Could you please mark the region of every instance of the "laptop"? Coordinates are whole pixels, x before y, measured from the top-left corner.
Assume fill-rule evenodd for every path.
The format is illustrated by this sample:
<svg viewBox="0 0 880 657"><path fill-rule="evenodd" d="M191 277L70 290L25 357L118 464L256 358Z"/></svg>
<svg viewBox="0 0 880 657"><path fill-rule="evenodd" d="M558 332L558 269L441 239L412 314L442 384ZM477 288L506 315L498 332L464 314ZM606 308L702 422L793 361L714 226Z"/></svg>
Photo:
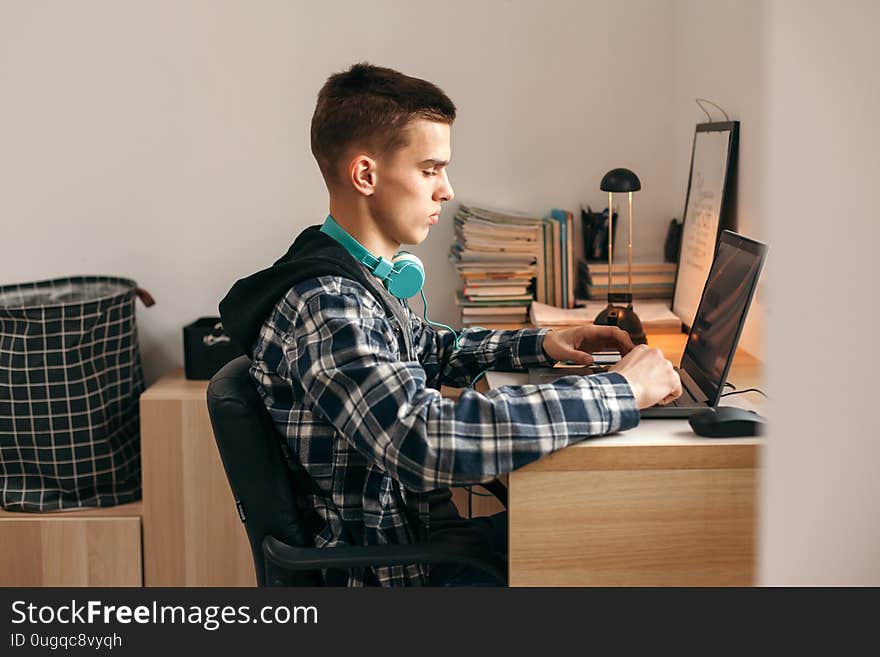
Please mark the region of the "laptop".
<svg viewBox="0 0 880 657"><path fill-rule="evenodd" d="M676 369L682 381L682 396L668 405L656 405L640 411L641 418L686 418L700 411L718 404L754 294L767 251L767 245L725 229L721 234L716 251L680 364ZM577 370L564 368L543 368L543 373L536 368L530 371L530 383L547 382L568 374L591 374L604 370L600 365Z"/></svg>

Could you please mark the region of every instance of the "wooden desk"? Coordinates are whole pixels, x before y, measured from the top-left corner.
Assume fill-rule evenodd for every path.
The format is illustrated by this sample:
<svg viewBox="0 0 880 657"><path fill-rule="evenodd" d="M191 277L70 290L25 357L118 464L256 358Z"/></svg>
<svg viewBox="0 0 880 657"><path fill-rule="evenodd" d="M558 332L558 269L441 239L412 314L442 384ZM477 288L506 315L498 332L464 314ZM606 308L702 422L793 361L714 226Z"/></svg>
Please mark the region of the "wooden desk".
<svg viewBox="0 0 880 657"><path fill-rule="evenodd" d="M648 586L753 585L755 578L756 498L758 477L759 439L703 439L694 434L685 420L644 420L637 428L627 432L583 441L509 474L510 586ZM729 380L739 388L760 386L760 363L744 351L737 353ZM684 334L649 335L649 345L660 347L673 362L678 362L685 343ZM527 381L527 375L487 374L490 387ZM755 406L741 396L734 396L724 403Z"/></svg>

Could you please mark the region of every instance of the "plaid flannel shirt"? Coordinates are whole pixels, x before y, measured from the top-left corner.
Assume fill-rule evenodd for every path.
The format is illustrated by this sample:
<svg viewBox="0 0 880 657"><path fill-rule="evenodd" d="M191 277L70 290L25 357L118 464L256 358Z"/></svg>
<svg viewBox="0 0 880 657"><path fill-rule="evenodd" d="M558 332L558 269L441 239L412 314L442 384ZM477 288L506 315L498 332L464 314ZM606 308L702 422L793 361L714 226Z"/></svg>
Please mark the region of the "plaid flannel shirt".
<svg viewBox="0 0 880 657"><path fill-rule="evenodd" d="M624 430L639 424L639 413L629 386L619 373L565 377L552 384L505 386L483 393L466 389L458 400L440 397L440 384L462 388L485 369L516 369L551 362L541 349L546 329L462 330L457 349L452 332L436 330L405 308L410 321L416 360L407 358L404 338L373 294L352 279L326 276L297 283L279 302L263 326L254 351L252 375L273 420L287 444L283 446L314 482L305 502L320 519L314 545L322 546L414 543L419 539L418 518L412 514L416 493L488 481L589 436ZM382 586L425 584L427 574L423 566L375 568L375 577ZM348 585L364 585L365 572L352 570Z"/></svg>

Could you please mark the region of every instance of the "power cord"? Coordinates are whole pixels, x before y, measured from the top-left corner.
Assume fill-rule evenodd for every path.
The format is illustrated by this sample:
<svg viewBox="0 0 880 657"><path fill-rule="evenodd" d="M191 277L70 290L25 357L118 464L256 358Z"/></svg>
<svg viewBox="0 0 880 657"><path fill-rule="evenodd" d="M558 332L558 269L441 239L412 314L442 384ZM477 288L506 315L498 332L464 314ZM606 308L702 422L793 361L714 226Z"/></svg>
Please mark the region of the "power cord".
<svg viewBox="0 0 880 657"><path fill-rule="evenodd" d="M423 318L428 325L439 326L452 332L453 336L455 337L454 346L456 349L459 347L460 337L459 333L455 331L452 327L442 323L429 320L427 316L428 308L428 303L423 289L418 290L423 303ZM396 255L402 254L415 255L410 252L403 250L399 250Z"/></svg>
<svg viewBox="0 0 880 657"><path fill-rule="evenodd" d="M721 113L724 115L726 121L731 121L728 115L724 109L715 103L709 100L701 98L696 98L695 101L703 112L706 114L710 124L713 122L710 114L705 108L702 103L706 103L713 106L722 112Z"/></svg>
<svg viewBox="0 0 880 657"><path fill-rule="evenodd" d="M427 299L425 295L424 290L420 290L420 295L423 302L423 317L426 323L436 326L439 326L448 330L451 331L454 337L454 348L458 349L460 342L460 335L455 329L445 324L427 319L428 305ZM474 327L478 329L482 327Z"/></svg>
<svg viewBox="0 0 880 657"><path fill-rule="evenodd" d="M458 349L460 345L461 336L456 330L449 326L439 322L435 322L427 318L428 306L428 302L424 292L424 290L420 290L420 295L423 302L423 318L427 323L435 326L439 326L448 330L454 335L454 348ZM488 367L471 380L469 388L473 389L476 383L489 369ZM484 327L478 326L471 327L480 330L489 330Z"/></svg>
<svg viewBox="0 0 880 657"><path fill-rule="evenodd" d="M472 484L465 487L468 493L468 518L473 519L472 510L472 500L473 496L486 497L493 497L493 495L489 493L484 493L474 492ZM490 370L486 369L481 372L475 377L472 380L469 385L469 389L474 390L476 383Z"/></svg>
<svg viewBox="0 0 880 657"><path fill-rule="evenodd" d="M468 518L473 519L472 510L472 504L473 496L486 497L492 497L493 495L486 493L479 493L474 491L472 485L465 486L468 496ZM475 385L486 373L488 369L479 373L469 384L469 389L473 390Z"/></svg>
<svg viewBox="0 0 880 657"><path fill-rule="evenodd" d="M479 373L471 382L469 386L470 389L474 389L475 384L490 370L486 369Z"/></svg>
<svg viewBox="0 0 880 657"><path fill-rule="evenodd" d="M458 349L460 345L461 335L452 327L442 323L429 320L427 316L428 308L428 302L424 290L420 290L420 296L423 303L423 318L426 323L444 328L450 331L454 337L454 349ZM472 485L464 486L468 494L468 518L473 519L473 496L486 497L493 497L488 493L482 493L474 492ZM471 380L468 388L474 389L475 384L489 371L488 367ZM474 329L489 330L484 327L474 326ZM398 253L408 253L405 250Z"/></svg>
<svg viewBox="0 0 880 657"><path fill-rule="evenodd" d="M739 390L722 394L720 397L725 397L740 394L751 392L755 392L767 398L769 397L762 390L755 388L746 388L748 389Z"/></svg>
<svg viewBox="0 0 880 657"><path fill-rule="evenodd" d="M495 496L490 493L482 493L478 492L473 489L473 485L467 485L463 487L467 492L468 498L468 519L473 519L473 497L479 497L494 498Z"/></svg>
<svg viewBox="0 0 880 657"><path fill-rule="evenodd" d="M482 493L474 491L472 491L472 495L479 497L494 497L494 495L490 493ZM470 486L471 490L474 487Z"/></svg>

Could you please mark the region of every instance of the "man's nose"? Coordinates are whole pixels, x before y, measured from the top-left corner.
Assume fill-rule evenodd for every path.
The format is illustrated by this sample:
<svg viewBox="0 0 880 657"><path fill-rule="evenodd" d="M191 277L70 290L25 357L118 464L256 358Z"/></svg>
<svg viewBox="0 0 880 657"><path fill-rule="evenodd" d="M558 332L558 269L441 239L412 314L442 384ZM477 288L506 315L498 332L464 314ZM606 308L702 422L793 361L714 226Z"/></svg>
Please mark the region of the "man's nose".
<svg viewBox="0 0 880 657"><path fill-rule="evenodd" d="M454 197L454 191L452 187L448 177L445 171L443 173L443 184L438 190L437 194L438 200L443 201L451 201Z"/></svg>

